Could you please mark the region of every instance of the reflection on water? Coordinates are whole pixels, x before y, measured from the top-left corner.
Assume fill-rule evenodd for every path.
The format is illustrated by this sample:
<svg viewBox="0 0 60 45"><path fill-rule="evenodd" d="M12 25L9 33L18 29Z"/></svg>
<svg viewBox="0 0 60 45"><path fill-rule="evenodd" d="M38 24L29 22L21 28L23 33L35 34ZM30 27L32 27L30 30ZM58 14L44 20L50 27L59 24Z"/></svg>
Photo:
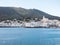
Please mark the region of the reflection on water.
<svg viewBox="0 0 60 45"><path fill-rule="evenodd" d="M0 28L0 45L60 45L60 29L54 29L40 28Z"/></svg>

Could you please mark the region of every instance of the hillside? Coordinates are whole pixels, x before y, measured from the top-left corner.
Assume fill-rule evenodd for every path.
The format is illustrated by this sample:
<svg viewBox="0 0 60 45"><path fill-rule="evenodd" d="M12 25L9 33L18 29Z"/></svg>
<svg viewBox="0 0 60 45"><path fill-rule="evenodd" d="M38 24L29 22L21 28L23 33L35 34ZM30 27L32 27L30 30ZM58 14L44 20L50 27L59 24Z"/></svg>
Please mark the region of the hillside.
<svg viewBox="0 0 60 45"><path fill-rule="evenodd" d="M9 19L10 20L17 19L21 20L29 18L29 19L34 18L32 19L37 18L42 19L43 15L44 16L50 19L55 19L60 20L60 17L53 16L42 11L35 9L26 9L22 8L10 7L0 7L0 21L4 20L8 20Z"/></svg>

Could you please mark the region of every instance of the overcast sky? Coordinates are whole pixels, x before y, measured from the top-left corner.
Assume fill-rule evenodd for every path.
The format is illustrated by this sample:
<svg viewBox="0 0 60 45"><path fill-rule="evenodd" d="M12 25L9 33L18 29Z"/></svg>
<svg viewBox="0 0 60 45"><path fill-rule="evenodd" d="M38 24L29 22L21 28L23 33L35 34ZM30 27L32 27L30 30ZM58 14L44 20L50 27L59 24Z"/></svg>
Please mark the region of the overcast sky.
<svg viewBox="0 0 60 45"><path fill-rule="evenodd" d="M0 0L0 6L4 6L7 7L5 6L10 7L21 7L29 9L32 8L33 10L33 8L41 10L52 15L59 16L60 16L60 0Z"/></svg>

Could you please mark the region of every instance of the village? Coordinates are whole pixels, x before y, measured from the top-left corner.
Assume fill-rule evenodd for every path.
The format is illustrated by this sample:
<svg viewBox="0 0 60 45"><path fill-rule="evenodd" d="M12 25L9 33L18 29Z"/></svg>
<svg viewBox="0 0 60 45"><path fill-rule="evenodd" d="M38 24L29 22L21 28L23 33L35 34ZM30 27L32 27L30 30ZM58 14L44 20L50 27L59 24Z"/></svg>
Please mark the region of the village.
<svg viewBox="0 0 60 45"><path fill-rule="evenodd" d="M53 19L55 20L51 20L43 16L43 17L44 18L39 21L31 20L28 22L24 21L20 21L19 19L19 21L15 19L14 20L14 21L9 20L3 21L0 22L0 27L19 27L32 28L60 28L60 21L58 20ZM36 17L36 19L37 19L37 18Z"/></svg>

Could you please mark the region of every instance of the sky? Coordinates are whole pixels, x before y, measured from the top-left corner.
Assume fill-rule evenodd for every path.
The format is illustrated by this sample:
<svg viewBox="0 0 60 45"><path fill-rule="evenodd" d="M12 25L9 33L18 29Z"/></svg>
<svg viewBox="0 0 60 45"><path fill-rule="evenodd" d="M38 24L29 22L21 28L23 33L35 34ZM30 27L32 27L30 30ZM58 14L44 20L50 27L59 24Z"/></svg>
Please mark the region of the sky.
<svg viewBox="0 0 60 45"><path fill-rule="evenodd" d="M33 9L34 8L45 12L52 15L56 16L60 16L60 0L0 0L0 8L1 6L6 7L20 7L28 9Z"/></svg>

